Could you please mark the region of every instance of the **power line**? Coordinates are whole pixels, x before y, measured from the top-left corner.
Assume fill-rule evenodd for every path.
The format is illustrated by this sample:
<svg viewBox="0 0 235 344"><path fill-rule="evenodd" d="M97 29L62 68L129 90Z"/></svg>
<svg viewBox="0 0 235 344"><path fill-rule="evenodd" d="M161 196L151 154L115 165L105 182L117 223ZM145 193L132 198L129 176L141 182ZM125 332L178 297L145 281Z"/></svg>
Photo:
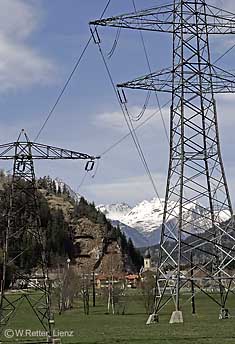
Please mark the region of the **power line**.
<svg viewBox="0 0 235 344"><path fill-rule="evenodd" d="M102 157L107 154L117 146L130 136L131 136L131 132L129 132L111 145L102 152L103 153L98 154L98 156ZM135 131L142 127L155 116L159 113L159 108L158 110L153 112L150 116L147 117L144 121L134 128ZM78 187L76 192L80 193L79 192L79 191L84 184L87 178L88 174L88 172L86 171ZM93 175L92 174L92 178L95 178L96 176L99 164L99 160L98 159L97 166L97 167ZM163 106L162 104L162 108L166 107L171 101L172 100L168 100Z"/></svg>
<svg viewBox="0 0 235 344"><path fill-rule="evenodd" d="M136 122L140 120L144 115L147 109L151 96L152 91L149 90L147 93L145 101L141 110L138 114L134 116L132 113L131 116L132 121ZM130 114L130 111L129 112Z"/></svg>
<svg viewBox="0 0 235 344"><path fill-rule="evenodd" d="M141 161L142 162L148 176L155 192L160 201L160 197L156 186L150 170L149 168L142 149L137 136L135 130L131 121L130 115L127 108L125 103L122 103L117 92L109 67L107 63L100 44L100 41L99 36L97 40L96 41L94 37L95 42L98 46L103 62L109 78L113 89L119 104L130 133L139 156ZM96 34L98 34L97 31Z"/></svg>
<svg viewBox="0 0 235 344"><path fill-rule="evenodd" d="M101 156L101 157L109 152L114 148L117 146L132 134L130 132L128 133L120 138L120 139L115 142L100 154L98 155ZM159 108L157 111L155 111L142 122L137 126L133 129L135 129L135 131L142 127L150 120L161 111L160 110ZM168 100L164 105L162 105L161 109L165 108L171 101L172 100Z"/></svg>
<svg viewBox="0 0 235 344"><path fill-rule="evenodd" d="M139 148L140 154L142 157L142 161L146 171L149 177L150 181L157 196L160 202L161 202L161 199L156 186L151 172L149 168L144 154L138 139L135 129L131 120L131 119L130 115L126 106L126 104L124 104L125 109L128 117L130 126L128 126L130 130L133 134L134 138L135 137L137 144Z"/></svg>
<svg viewBox="0 0 235 344"><path fill-rule="evenodd" d="M36 141L39 137L44 129L55 110L62 97L70 82L80 63L87 50L88 46L89 46L91 41L92 41L92 35L90 35L90 36L82 51L82 52L74 66L71 73L70 73L68 78L67 79L54 104L50 110L47 116L36 137L34 141ZM102 18L107 10L111 2L111 0L109 0L106 5L101 15L100 19L102 19Z"/></svg>
<svg viewBox="0 0 235 344"><path fill-rule="evenodd" d="M65 83L54 104L48 114L45 120L36 137L35 136L35 141L38 139L48 122L50 118L54 112L69 84L89 46L92 39L92 35L91 34L88 40L83 49L83 50ZM156 111L151 115L143 122L135 128L132 126L129 133L124 136L104 151L101 155L102 156L106 154L126 139L127 137L135 135L135 131L141 127L155 115L159 112L163 123L164 129L168 141L169 143L169 139L165 123L162 112L162 108L168 105L170 101L160 107L160 102L157 93L155 92L156 97L159 109L160 110ZM141 30L139 30L144 52L150 73L151 73L151 68L146 46L143 35ZM217 62L235 48L235 44L230 48L218 58L214 61ZM100 17L101 19L104 15L112 0L109 0L106 5ZM80 189L83 184L84 184L87 174L86 172L78 188ZM120 35L120 29L115 40L115 49ZM137 11L135 3L135 0L132 0L133 6L136 13ZM141 118L144 112L146 107L144 106L143 110L138 118ZM113 50L112 53L113 55ZM130 120L131 122L131 117Z"/></svg>
<svg viewBox="0 0 235 344"><path fill-rule="evenodd" d="M63 95L69 84L81 61L92 39L92 34L85 45L83 50L71 72L57 98L54 104L50 110L47 116L36 137L35 136L35 141L38 139L48 122L50 118L54 112ZM148 67L151 74L151 69L149 60L146 47L143 36L142 32L139 30L144 51L148 66ZM234 45L227 50L227 51L214 61L216 63L232 50L235 46L235 43ZM164 119L161 110L160 113L162 120L164 128L164 129L169 143L169 139ZM109 0L106 5L102 13L100 19L101 17L101 20L105 13L111 2L111 0ZM158 96L155 91L155 93L156 97L159 108L160 110L161 108ZM132 0L135 11L136 13L137 11L136 6L134 0Z"/></svg>
<svg viewBox="0 0 235 344"><path fill-rule="evenodd" d="M230 48L226 50L223 54L216 59L213 63L214 65L216 63L223 58L231 51L234 49L235 45L235 42Z"/></svg>
<svg viewBox="0 0 235 344"><path fill-rule="evenodd" d="M97 32L96 28L92 32L95 43L97 44L104 64L109 78L113 89L125 119L127 125L129 130L129 134L130 134L133 140L134 144L136 148L141 161L142 162L148 176L155 192L160 202L161 202L161 199L154 181L153 177L146 160L143 150L141 146L131 119L131 117L127 107L125 100L122 104L121 100L114 83L113 78L106 60L101 47L100 43L100 39ZM143 42L145 49L146 57L149 69L151 74L151 69L145 45L143 40ZM161 108L159 100L157 95L156 93L156 97L158 101L159 111L161 114ZM114 145L112 145L113 149ZM166 130L165 126L164 127ZM123 139L120 140L122 141Z"/></svg>
<svg viewBox="0 0 235 344"><path fill-rule="evenodd" d="M145 57L147 62L148 70L149 68L149 73L152 74L152 69L150 64L150 60L148 54L147 49L144 38L142 31L139 29L138 29L142 44L144 52ZM161 119L163 124L164 130L168 143L170 142L166 126L163 115L161 108L160 101L158 95L156 91L154 91L154 92L156 99L157 103L160 113ZM134 10L137 16L137 10L135 2L135 0L132 0L133 5L134 9Z"/></svg>
<svg viewBox="0 0 235 344"><path fill-rule="evenodd" d="M77 188L76 193L79 193L80 189L83 185L84 184L88 174L88 171L85 171L82 179L80 183Z"/></svg>
<svg viewBox="0 0 235 344"><path fill-rule="evenodd" d="M118 44L119 38L120 38L121 28L118 28L117 30L115 39L113 45L107 55L109 59L112 57L115 51Z"/></svg>
<svg viewBox="0 0 235 344"><path fill-rule="evenodd" d="M103 153L97 154L101 157L102 157L107 154L126 139L130 136L131 136L131 132L129 132L111 145L102 152ZM156 112L155 110L151 115L147 117L144 121L134 128L135 131L142 127L155 116L159 113L159 108ZM78 187L77 188L77 192L79 192L79 191L84 184L87 178L88 174L86 171ZM171 101L172 100L168 100L163 106L162 104L162 108L166 107ZM94 174L93 173L92 178L95 178L97 173L98 167L98 165L97 166L97 167ZM99 163L99 159L97 163L98 164L100 164Z"/></svg>
<svg viewBox="0 0 235 344"><path fill-rule="evenodd" d="M45 120L36 137L35 138L35 142L41 134L54 111L62 97L64 93L79 65L90 43L92 39L92 37L90 37L85 46L80 56L75 65L66 82L59 94L59 95L56 100L56 101L49 112Z"/></svg>

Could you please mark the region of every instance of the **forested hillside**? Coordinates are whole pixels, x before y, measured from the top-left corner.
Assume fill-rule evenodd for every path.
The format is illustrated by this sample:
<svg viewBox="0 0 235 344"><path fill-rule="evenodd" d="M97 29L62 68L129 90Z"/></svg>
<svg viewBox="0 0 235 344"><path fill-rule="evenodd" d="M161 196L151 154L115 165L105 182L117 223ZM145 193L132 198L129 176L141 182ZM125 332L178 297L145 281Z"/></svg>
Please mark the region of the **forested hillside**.
<svg viewBox="0 0 235 344"><path fill-rule="evenodd" d="M73 198L65 184L60 185L49 177L45 177L38 180L38 188L39 212L42 228L46 237L46 247L48 263L51 268L65 262L67 258L70 258L72 263L78 266L89 266L100 271L107 266L104 262L108 254L112 251L109 247L115 247L116 253L118 251L121 262L118 269L138 271L142 265L142 257L139 252L135 249L131 241L126 239L125 235L117 228L113 227L103 214L97 210L94 203L88 203L82 196L79 201ZM39 251L37 245L32 236L28 235L27 231L23 231L18 234L17 240L10 240L9 253L11 256L11 252L23 251L24 253L15 260L8 269L9 276L19 267L23 267L26 273L30 273L32 269L37 267ZM2 176L2 180L0 194L0 205L1 213L0 228L2 234L7 225L10 194L10 179ZM15 203L20 209L23 202L27 202L27 194L20 192L15 196ZM15 220L23 224L27 223L28 219L27 206L24 211L20 211ZM3 244L3 236L1 236L1 247ZM93 254L99 250L99 256ZM84 255L84 249L88 250ZM20 183L26 183L24 180ZM31 206L29 202L28 207Z"/></svg>

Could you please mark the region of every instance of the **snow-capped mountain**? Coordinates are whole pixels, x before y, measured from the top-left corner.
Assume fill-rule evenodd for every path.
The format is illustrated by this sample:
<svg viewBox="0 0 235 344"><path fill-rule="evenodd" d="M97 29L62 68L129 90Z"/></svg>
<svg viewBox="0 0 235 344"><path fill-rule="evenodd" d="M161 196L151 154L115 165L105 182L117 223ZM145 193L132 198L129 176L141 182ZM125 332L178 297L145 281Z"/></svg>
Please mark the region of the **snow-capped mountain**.
<svg viewBox="0 0 235 344"><path fill-rule="evenodd" d="M123 219L132 209L128 204L124 203L119 203L121 204L102 205L99 205L97 208L111 220L117 220L122 221L122 217Z"/></svg>
<svg viewBox="0 0 235 344"><path fill-rule="evenodd" d="M161 226L163 213L164 201L155 198L150 201L145 201L141 202L132 208L128 204L124 203L119 204L103 205L96 207L105 214L108 219L118 221L123 224L131 228L137 229L139 233L140 233L146 237L150 236L152 232Z"/></svg>
<svg viewBox="0 0 235 344"><path fill-rule="evenodd" d="M151 232L155 230L160 227L162 223L163 213L164 201L154 198L150 201L145 200L141 202L131 209L129 213L124 216L120 221L129 226L137 229L138 231L147 236L151 235Z"/></svg>
<svg viewBox="0 0 235 344"><path fill-rule="evenodd" d="M127 239L131 238L135 247L143 247L148 246L148 241L145 235L141 234L137 229L127 225L128 224L124 224L122 220L125 219L132 209L128 204L124 203L119 203L121 204L101 205L97 206L97 210L98 209L105 214L107 218L111 221L114 226L119 226L122 232L126 235Z"/></svg>
<svg viewBox="0 0 235 344"><path fill-rule="evenodd" d="M159 243L161 226L163 218L164 204L165 203L163 199L154 198L150 201L144 200L132 208L128 204L124 203L119 204L103 205L96 207L101 211L115 224L115 221L119 221L120 227L125 234L132 239L134 244L138 247L145 246L151 246ZM183 205L183 217L185 225L184 230L186 231L185 236L190 235L190 233L198 233L203 232L211 228L210 212L199 204L195 203L188 203ZM179 206L173 201L168 204L168 212L170 213L167 218L167 224L168 228L177 228L177 218L179 214ZM216 216L222 221L226 221L229 217L229 212L224 211L222 212L218 212ZM137 230L141 235L141 239L136 237L134 230Z"/></svg>

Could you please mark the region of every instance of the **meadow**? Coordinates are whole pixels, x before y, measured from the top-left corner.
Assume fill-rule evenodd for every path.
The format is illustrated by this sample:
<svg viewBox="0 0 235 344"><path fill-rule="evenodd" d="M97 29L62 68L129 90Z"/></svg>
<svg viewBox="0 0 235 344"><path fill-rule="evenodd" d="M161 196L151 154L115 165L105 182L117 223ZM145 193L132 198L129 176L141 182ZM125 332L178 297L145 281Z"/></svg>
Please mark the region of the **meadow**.
<svg viewBox="0 0 235 344"><path fill-rule="evenodd" d="M130 290L126 300L126 315L119 315L107 314L107 309L103 299L98 298L96 307L90 306L90 315L84 315L83 308L81 301L77 303L75 308L65 312L61 315L55 314L56 326L56 331L61 337L62 343L99 344L113 344L117 343L130 344L226 344L235 343L235 317L224 320L219 320L219 310L217 305L204 295L200 294L196 295L196 315L191 315L191 306L190 302L185 303L182 299L182 308L184 319L184 324L169 324L170 315L173 309L173 305L167 305L162 312L158 323L147 326L145 323L147 318L142 295L135 290ZM12 322L7 325L7 329L28 329L36 331L40 329L36 318L31 312L25 302L23 302ZM235 301L231 296L229 303L231 313L235 316ZM17 339L22 341L23 337L17 337L10 339L3 336L3 340L12 343ZM42 338L35 337L35 343L41 342ZM25 343L34 338L25 337Z"/></svg>

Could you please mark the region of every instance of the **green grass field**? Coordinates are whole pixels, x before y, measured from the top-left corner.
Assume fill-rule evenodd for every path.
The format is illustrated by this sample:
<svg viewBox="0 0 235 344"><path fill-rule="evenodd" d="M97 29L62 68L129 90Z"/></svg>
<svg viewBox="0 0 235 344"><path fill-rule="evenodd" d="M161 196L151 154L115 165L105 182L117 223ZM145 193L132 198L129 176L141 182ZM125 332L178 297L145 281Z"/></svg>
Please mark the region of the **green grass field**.
<svg viewBox="0 0 235 344"><path fill-rule="evenodd" d="M235 318L224 320L218 320L219 309L217 305L211 301L206 296L198 295L196 301L197 315L192 316L190 302L182 305L184 320L184 324L169 324L169 319L174 306L168 305L161 314L159 323L147 326L145 324L147 318L144 307L142 296L138 295L136 291L131 290L127 303L126 315L117 315L105 314L107 308L98 300L96 308L90 307L90 315L84 315L82 305L78 304L76 308L61 315L56 315L56 328L61 331L73 331L73 337L66 336L62 338L62 343L105 344L121 343L140 344L163 344L171 344L175 343L180 344L227 344L235 342ZM14 320L6 328L39 330L40 328L36 319L26 306L27 305L23 304ZM230 299L230 309L235 313L235 300ZM13 339L8 341L13 344ZM28 340L33 338L25 338Z"/></svg>

